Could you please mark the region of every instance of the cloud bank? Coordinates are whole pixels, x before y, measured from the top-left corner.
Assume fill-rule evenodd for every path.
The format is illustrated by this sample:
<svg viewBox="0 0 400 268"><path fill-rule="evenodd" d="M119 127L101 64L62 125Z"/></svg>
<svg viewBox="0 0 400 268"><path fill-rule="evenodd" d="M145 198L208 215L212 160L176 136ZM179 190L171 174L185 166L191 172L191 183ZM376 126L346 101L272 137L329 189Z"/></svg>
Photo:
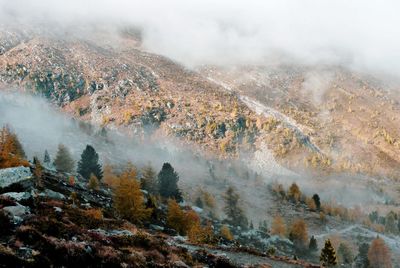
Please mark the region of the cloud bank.
<svg viewBox="0 0 400 268"><path fill-rule="evenodd" d="M145 1L130 0L0 0L0 22L21 21L48 23L51 27L56 22L64 26L92 24L118 25L129 24L139 27L142 31L144 48L169 57L190 66L205 64L240 64L263 63L284 58L311 64L317 63L340 64L400 76L400 17L397 13L400 9L400 2L393 0L378 1L368 0L317 0L282 0L278 1L266 0L152 0Z"/></svg>

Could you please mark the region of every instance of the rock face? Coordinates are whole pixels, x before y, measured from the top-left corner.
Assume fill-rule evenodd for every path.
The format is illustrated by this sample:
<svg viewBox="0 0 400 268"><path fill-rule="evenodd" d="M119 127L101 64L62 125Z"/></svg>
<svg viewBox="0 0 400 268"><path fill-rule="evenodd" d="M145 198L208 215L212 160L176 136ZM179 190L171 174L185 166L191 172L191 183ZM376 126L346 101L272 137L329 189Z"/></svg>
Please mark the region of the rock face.
<svg viewBox="0 0 400 268"><path fill-rule="evenodd" d="M32 197L32 195L28 192L7 192L9 193L5 193L1 195L0 196L3 197L7 197L12 199L16 201L28 200L28 199Z"/></svg>
<svg viewBox="0 0 400 268"><path fill-rule="evenodd" d="M0 172L0 188L4 188L9 186L15 183L21 182L22 181L31 179L32 175L32 173L28 167L16 167L18 168L13 168L1 169Z"/></svg>

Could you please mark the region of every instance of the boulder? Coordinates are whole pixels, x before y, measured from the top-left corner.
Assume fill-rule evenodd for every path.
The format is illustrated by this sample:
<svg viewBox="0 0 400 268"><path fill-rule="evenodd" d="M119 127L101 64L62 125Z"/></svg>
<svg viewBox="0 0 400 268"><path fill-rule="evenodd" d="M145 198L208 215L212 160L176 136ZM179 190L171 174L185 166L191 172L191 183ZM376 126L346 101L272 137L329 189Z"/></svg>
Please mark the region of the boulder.
<svg viewBox="0 0 400 268"><path fill-rule="evenodd" d="M9 206L2 209L10 216L10 218L15 222L13 223L18 223L22 222L24 217L30 214L30 208L25 206L18 204L14 206Z"/></svg>
<svg viewBox="0 0 400 268"><path fill-rule="evenodd" d="M53 191L49 189L46 189L45 191L39 194L39 196L46 197L50 198L51 199L64 200L67 198L64 195L58 192Z"/></svg>
<svg viewBox="0 0 400 268"><path fill-rule="evenodd" d="M0 195L0 196L5 197L11 198L12 199L16 201L22 201L30 199L33 196L28 192L10 192Z"/></svg>
<svg viewBox="0 0 400 268"><path fill-rule="evenodd" d="M32 178L32 173L28 167L15 167L17 168L12 168L0 169L0 188L4 188L16 183L18 183Z"/></svg>

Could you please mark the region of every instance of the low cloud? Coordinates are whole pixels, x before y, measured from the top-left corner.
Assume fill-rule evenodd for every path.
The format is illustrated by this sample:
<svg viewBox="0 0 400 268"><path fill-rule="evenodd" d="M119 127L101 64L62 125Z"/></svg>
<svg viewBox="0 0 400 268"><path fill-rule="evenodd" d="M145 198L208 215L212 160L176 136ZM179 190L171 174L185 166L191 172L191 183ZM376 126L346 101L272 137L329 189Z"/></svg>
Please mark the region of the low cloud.
<svg viewBox="0 0 400 268"><path fill-rule="evenodd" d="M0 0L0 21L4 23L12 21L17 22L40 23L54 28L55 23L67 27L75 27L89 25L132 25L142 30L143 45L146 49L169 57L190 66L197 66L203 64L262 64L277 60L285 61L289 60L307 64L339 64L365 71L381 72L400 77L400 37L398 28L400 17L397 13L400 8L400 2L392 0L383 1L363 0L348 1L344 0L331 1L293 0L272 1L246 0L221 0L217 1L205 0L151 0L147 1L129 0L35 0Z"/></svg>

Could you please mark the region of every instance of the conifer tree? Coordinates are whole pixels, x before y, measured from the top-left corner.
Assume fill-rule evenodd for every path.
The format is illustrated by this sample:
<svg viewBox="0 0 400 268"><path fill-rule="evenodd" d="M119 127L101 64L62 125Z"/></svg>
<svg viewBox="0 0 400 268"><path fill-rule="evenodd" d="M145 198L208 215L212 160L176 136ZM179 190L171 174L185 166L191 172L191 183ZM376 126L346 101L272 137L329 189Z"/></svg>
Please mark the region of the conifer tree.
<svg viewBox="0 0 400 268"><path fill-rule="evenodd" d="M178 204L175 199L169 199L168 202L167 223L167 225L176 230L179 234L184 235L185 235L187 231L186 224L185 214Z"/></svg>
<svg viewBox="0 0 400 268"><path fill-rule="evenodd" d="M368 253L369 249L369 245L366 243L361 243L363 244L359 245L359 252L355 260L355 266L361 268L368 268L369 266Z"/></svg>
<svg viewBox="0 0 400 268"><path fill-rule="evenodd" d="M309 250L312 252L314 252L318 250L317 240L316 240L314 236L313 235L310 239L309 246Z"/></svg>
<svg viewBox="0 0 400 268"><path fill-rule="evenodd" d="M391 211L387 214L385 222L385 232L389 233L393 233L395 234L397 233L396 218L396 214L392 211Z"/></svg>
<svg viewBox="0 0 400 268"><path fill-rule="evenodd" d="M237 194L233 187L229 187L226 192L224 196L225 204L224 211L227 216L227 222L233 225L242 226L240 227L247 228L248 226L248 221L245 215L244 214L243 210L239 204L240 197L238 193Z"/></svg>
<svg viewBox="0 0 400 268"><path fill-rule="evenodd" d="M294 201L292 202L297 202L299 201L301 196L301 192L299 187L296 183L292 183L292 184L289 189L287 194L290 200Z"/></svg>
<svg viewBox="0 0 400 268"><path fill-rule="evenodd" d="M43 167L40 162L38 158L34 156L33 163L35 166L35 168L33 174L35 175L36 179L37 186L42 187L43 187L43 183L42 179L43 175Z"/></svg>
<svg viewBox="0 0 400 268"><path fill-rule="evenodd" d="M66 147L62 144L61 143L58 147L58 149L55 160L54 161L54 165L59 172L64 172L71 173L73 170L74 166L74 162L70 153L67 147Z"/></svg>
<svg viewBox="0 0 400 268"><path fill-rule="evenodd" d="M146 207L144 203L144 198L140 188L140 185L136 177L136 173L135 169L131 168L121 174L119 181L119 183L115 189L114 192L113 204L118 213L121 217L130 221L134 223L142 223L148 219L151 215L152 209Z"/></svg>
<svg viewBox="0 0 400 268"><path fill-rule="evenodd" d="M383 239L382 239L378 237L377 238L373 240L370 247L368 251L368 255L369 265L372 268L392 268L391 257L390 251Z"/></svg>
<svg viewBox="0 0 400 268"><path fill-rule="evenodd" d="M91 174L90 177L88 184L88 188L92 190L98 190L99 188L99 182L97 178L94 174Z"/></svg>
<svg viewBox="0 0 400 268"><path fill-rule="evenodd" d="M49 165L51 164L51 159L49 154L47 150L45 150L43 161L44 164L48 166Z"/></svg>
<svg viewBox="0 0 400 268"><path fill-rule="evenodd" d="M0 131L0 168L4 168L22 166L28 166L29 164L25 159L25 153L19 140L16 134L11 131L9 127L5 126Z"/></svg>
<svg viewBox="0 0 400 268"><path fill-rule="evenodd" d="M165 198L174 198L177 202L181 202L182 200L182 195L179 189L177 184L179 180L179 176L172 166L168 163L164 163L161 170L158 175L158 187L160 195Z"/></svg>
<svg viewBox="0 0 400 268"><path fill-rule="evenodd" d="M109 187L114 188L118 185L118 180L119 180L118 176L114 173L114 169L112 165L108 164L105 164L103 170L103 182L109 186Z"/></svg>
<svg viewBox="0 0 400 268"><path fill-rule="evenodd" d="M290 232L289 236L290 240L292 240L294 244L297 249L304 250L308 241L308 237L307 226L303 219L298 219L293 222Z"/></svg>
<svg viewBox="0 0 400 268"><path fill-rule="evenodd" d="M328 267L333 267L337 265L337 261L336 252L329 239L325 241L325 245L323 249L321 250L320 261L323 266Z"/></svg>
<svg viewBox="0 0 400 268"><path fill-rule="evenodd" d="M349 246L345 243L340 243L338 250L339 259L342 264L352 264L353 262L354 257L352 252Z"/></svg>
<svg viewBox="0 0 400 268"><path fill-rule="evenodd" d="M97 153L93 147L89 145L87 145L85 149L82 153L81 155L81 159L78 163L78 168L77 172L84 178L89 181L91 173L93 173L99 181L103 178L103 173L101 165L99 163L99 157Z"/></svg>
<svg viewBox="0 0 400 268"><path fill-rule="evenodd" d="M286 232L286 226L282 217L278 215L275 217L274 217L271 228L271 234L274 235L279 235L280 237L284 237Z"/></svg>
<svg viewBox="0 0 400 268"><path fill-rule="evenodd" d="M142 189L153 195L157 195L158 193L158 189L157 176L155 171L154 170L151 166L152 165L147 165L147 166L143 168L142 172L141 185Z"/></svg>
<svg viewBox="0 0 400 268"><path fill-rule="evenodd" d="M196 198L195 205L200 208L203 208L204 206L203 202L200 196Z"/></svg>
<svg viewBox="0 0 400 268"><path fill-rule="evenodd" d="M220 235L225 239L229 241L232 241L234 239L232 234L228 226L227 225L223 225L220 230Z"/></svg>
<svg viewBox="0 0 400 268"><path fill-rule="evenodd" d="M317 210L320 210L321 206L320 198L318 194L314 194L312 197L313 200L315 204Z"/></svg>

